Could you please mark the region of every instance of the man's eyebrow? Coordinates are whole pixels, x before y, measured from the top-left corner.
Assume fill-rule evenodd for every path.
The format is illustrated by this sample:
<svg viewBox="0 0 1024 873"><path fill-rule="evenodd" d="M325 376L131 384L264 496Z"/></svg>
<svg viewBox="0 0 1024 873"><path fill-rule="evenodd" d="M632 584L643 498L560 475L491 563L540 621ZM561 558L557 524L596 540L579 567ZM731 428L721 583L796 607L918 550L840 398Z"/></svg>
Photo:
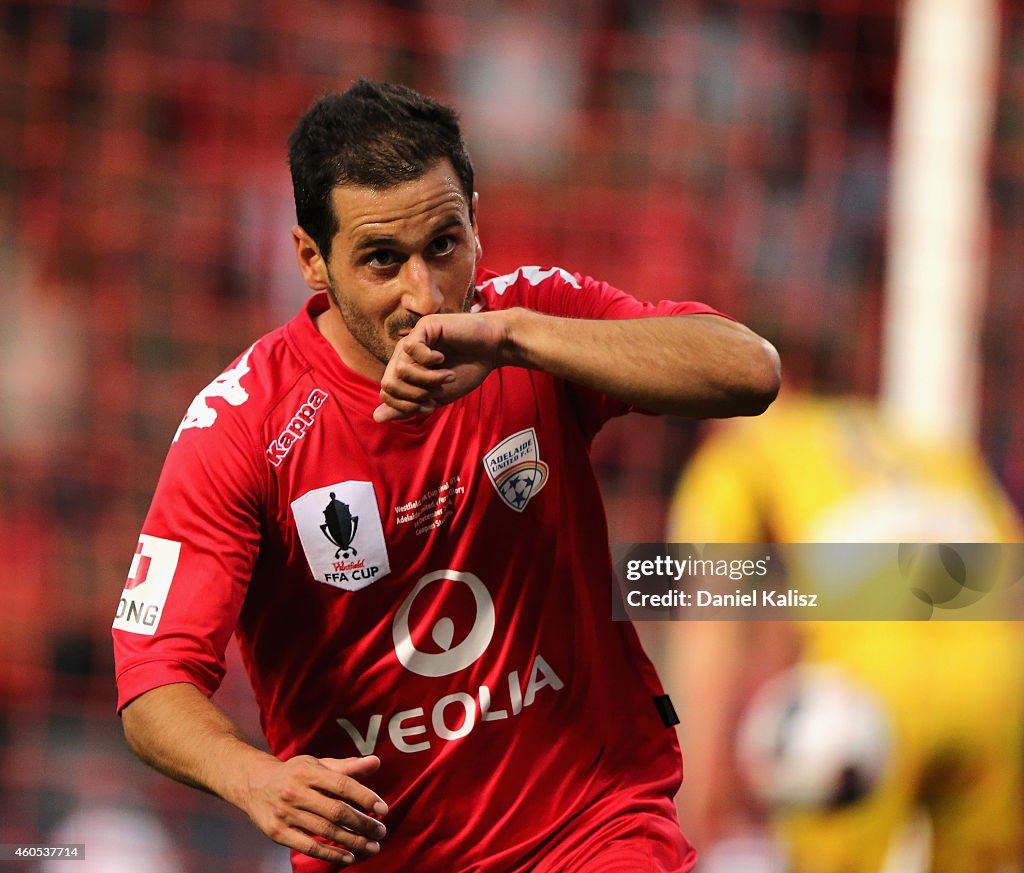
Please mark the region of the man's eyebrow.
<svg viewBox="0 0 1024 873"><path fill-rule="evenodd" d="M393 236L380 235L367 238L359 241L354 247L354 251L359 252L366 250L385 249L393 249L401 247L398 238ZM432 237L450 230L455 227L463 227L464 223L462 217L458 215L452 215L441 221L431 230L430 235Z"/></svg>
<svg viewBox="0 0 1024 873"><path fill-rule="evenodd" d="M432 231L431 236L451 229L454 227L463 227L464 225L463 219L461 215L452 215L445 220L440 222Z"/></svg>
<svg viewBox="0 0 1024 873"><path fill-rule="evenodd" d="M396 247L398 243L397 238L389 236L378 236L368 238L361 241L355 246L355 251L360 251L368 249L388 249Z"/></svg>

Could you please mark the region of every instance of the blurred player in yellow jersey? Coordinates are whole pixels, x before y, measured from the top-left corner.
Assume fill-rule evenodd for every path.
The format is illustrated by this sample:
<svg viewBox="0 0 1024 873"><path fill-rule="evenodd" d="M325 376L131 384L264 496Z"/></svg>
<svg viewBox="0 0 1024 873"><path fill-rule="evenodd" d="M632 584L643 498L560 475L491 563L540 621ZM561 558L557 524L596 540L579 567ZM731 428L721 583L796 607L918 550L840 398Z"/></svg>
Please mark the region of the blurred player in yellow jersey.
<svg viewBox="0 0 1024 873"><path fill-rule="evenodd" d="M1013 622L906 622L690 623L671 627L665 669L683 697L683 737L688 763L683 815L704 848L744 832L758 817L739 785L733 751L736 722L753 685L794 658L832 664L879 696L888 708L893 748L884 779L870 795L842 809L770 810L773 830L781 837L792 873L873 873L914 868L895 863L890 848L921 809L931 825L930 860L915 866L933 873L1007 873L1021 870L1024 632ZM974 447L938 445L910 438L889 427L873 405L860 401L816 398L784 390L776 404L760 420L732 420L713 430L682 476L670 512L669 539L680 542L1020 542L1021 522Z"/></svg>

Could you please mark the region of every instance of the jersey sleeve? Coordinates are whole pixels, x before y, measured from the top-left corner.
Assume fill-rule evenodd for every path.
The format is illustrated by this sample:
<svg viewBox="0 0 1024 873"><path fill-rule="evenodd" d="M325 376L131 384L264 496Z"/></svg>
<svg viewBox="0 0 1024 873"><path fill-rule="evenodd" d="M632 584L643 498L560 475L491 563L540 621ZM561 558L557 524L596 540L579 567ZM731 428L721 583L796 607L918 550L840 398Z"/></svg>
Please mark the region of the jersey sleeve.
<svg viewBox="0 0 1024 873"><path fill-rule="evenodd" d="M607 283L557 267L545 268L524 266L504 276L484 275L480 288L488 308L510 308L519 306L547 314L567 318L610 320L701 314L729 317L700 302L664 300L653 302L642 301ZM609 419L637 409L629 404L602 393L567 383L568 400L573 404L586 431L592 437Z"/></svg>
<svg viewBox="0 0 1024 873"><path fill-rule="evenodd" d="M219 686L225 671L225 651L236 624L259 549L261 510L265 481L253 440L235 416L222 415L210 428L181 431L170 449L132 561L112 629L118 690L118 711L140 694L162 685L187 681L210 697Z"/></svg>

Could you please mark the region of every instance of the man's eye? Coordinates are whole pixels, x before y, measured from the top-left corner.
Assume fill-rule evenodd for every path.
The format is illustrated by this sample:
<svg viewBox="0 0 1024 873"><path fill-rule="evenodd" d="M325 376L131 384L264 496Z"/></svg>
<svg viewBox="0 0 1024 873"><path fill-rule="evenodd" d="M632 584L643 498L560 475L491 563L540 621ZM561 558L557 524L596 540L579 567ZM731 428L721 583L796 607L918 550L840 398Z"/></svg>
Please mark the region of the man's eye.
<svg viewBox="0 0 1024 873"><path fill-rule="evenodd" d="M433 240L431 244L431 248L434 254L439 255L447 254L453 250L455 246L455 237L445 235Z"/></svg>
<svg viewBox="0 0 1024 873"><path fill-rule="evenodd" d="M379 250L373 252L367 256L366 263L371 266L380 268L393 266L397 260L392 252L385 250Z"/></svg>

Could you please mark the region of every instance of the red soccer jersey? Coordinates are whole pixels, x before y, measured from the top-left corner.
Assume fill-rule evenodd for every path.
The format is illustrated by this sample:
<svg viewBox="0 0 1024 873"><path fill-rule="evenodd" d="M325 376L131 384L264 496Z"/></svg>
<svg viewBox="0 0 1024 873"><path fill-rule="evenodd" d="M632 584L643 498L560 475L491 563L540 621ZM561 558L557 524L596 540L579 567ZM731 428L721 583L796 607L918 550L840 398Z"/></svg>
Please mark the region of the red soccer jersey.
<svg viewBox="0 0 1024 873"><path fill-rule="evenodd" d="M624 404L542 373L509 366L493 371L477 390L430 415L381 425L372 420L380 385L349 370L314 325L328 300L317 294L294 320L259 340L194 400L173 440L113 625L120 707L153 687L186 680L211 696L223 677L225 645L234 631L252 682L269 746L278 757L379 755L383 766L368 782L391 806L380 856L359 863L376 872L573 870L592 845L622 839L640 820L664 856L659 870L689 870L693 851L677 831L672 800L682 776L674 730L664 724L652 699L664 692L629 623L611 621L612 581L606 523L587 449L604 421L628 410ZM525 267L505 276L480 273L476 307L484 310L520 306L556 315L601 319L714 311L695 303L644 304L605 284L559 270ZM332 866L297 854L292 861L298 871L328 871Z"/></svg>

